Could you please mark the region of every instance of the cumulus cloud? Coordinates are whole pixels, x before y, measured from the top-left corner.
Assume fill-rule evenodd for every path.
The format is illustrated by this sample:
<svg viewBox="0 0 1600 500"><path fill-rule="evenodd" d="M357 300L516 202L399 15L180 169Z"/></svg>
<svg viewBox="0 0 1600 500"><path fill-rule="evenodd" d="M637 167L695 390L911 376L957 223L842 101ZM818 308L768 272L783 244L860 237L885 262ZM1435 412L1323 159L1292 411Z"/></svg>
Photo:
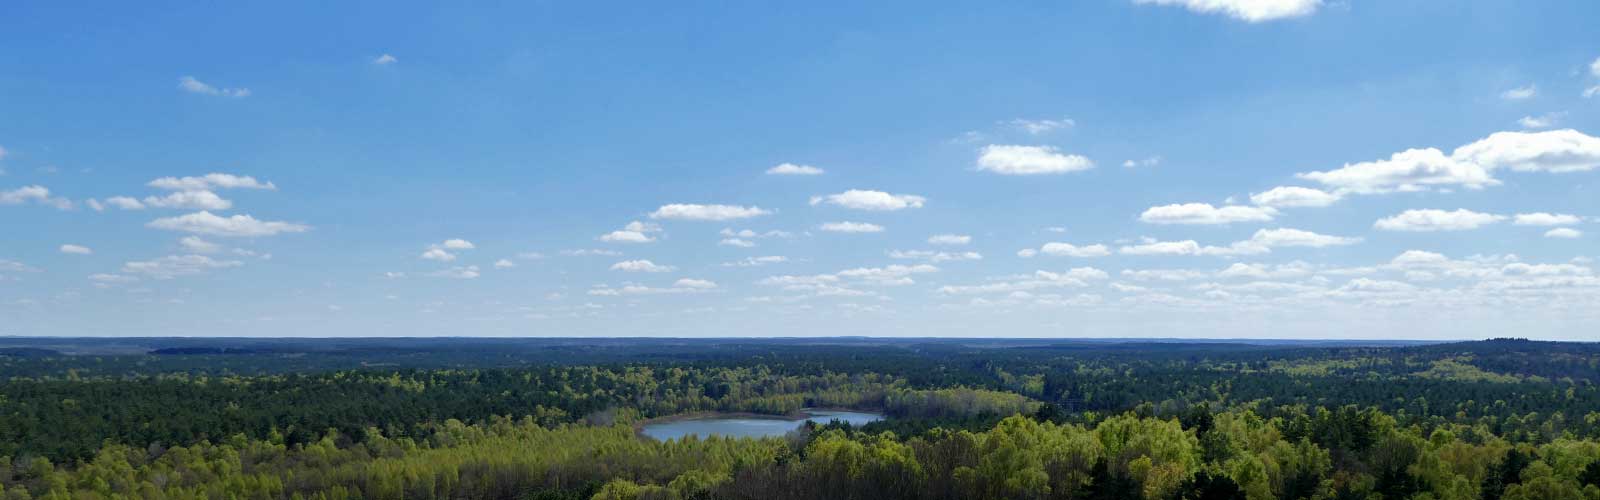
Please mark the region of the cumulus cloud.
<svg viewBox="0 0 1600 500"><path fill-rule="evenodd" d="M1253 243L1268 247L1321 247L1351 245L1363 241L1358 237L1344 237L1319 234L1314 232L1288 228L1258 230L1249 241Z"/></svg>
<svg viewBox="0 0 1600 500"><path fill-rule="evenodd" d="M73 244L64 244L59 247L59 251L64 254L87 255L94 253L89 247Z"/></svg>
<svg viewBox="0 0 1600 500"><path fill-rule="evenodd" d="M842 221L844 222L833 222L825 223L819 226L820 230L829 232L852 233L875 233L884 231L885 227L878 225L869 223Z"/></svg>
<svg viewBox="0 0 1600 500"><path fill-rule="evenodd" d="M1583 236L1583 232L1579 230L1571 228L1555 228L1544 233L1544 237L1548 238L1571 239L1579 238Z"/></svg>
<svg viewBox="0 0 1600 500"><path fill-rule="evenodd" d="M605 249L569 249L560 251L560 254L564 256L618 256L622 255L622 252Z"/></svg>
<svg viewBox="0 0 1600 500"><path fill-rule="evenodd" d="M1489 170L1478 164L1459 161L1437 149L1412 149L1391 155L1390 159L1348 164L1336 170L1296 174L1298 177L1318 182L1342 191L1361 194L1420 191L1441 187L1461 187L1476 189L1501 184L1490 175Z"/></svg>
<svg viewBox="0 0 1600 500"><path fill-rule="evenodd" d="M1088 258L1109 256L1111 253L1108 247L1102 244L1095 244L1080 246L1062 242L1051 242L1043 245L1038 251L1039 254L1061 257L1069 257Z"/></svg>
<svg viewBox="0 0 1600 500"><path fill-rule="evenodd" d="M498 268L513 268L517 265L512 261L508 259L498 259L493 265L493 267Z"/></svg>
<svg viewBox="0 0 1600 500"><path fill-rule="evenodd" d="M131 197L121 196L115 196L105 200L105 205L125 210L142 210L146 208L143 202Z"/></svg>
<svg viewBox="0 0 1600 500"><path fill-rule="evenodd" d="M911 208L921 208L927 200L921 196L905 194L893 194L881 191L852 189L841 193L822 196L815 196L810 199L810 205L828 204L856 210L881 211L894 211Z"/></svg>
<svg viewBox="0 0 1600 500"><path fill-rule="evenodd" d="M708 280L700 279L683 278L675 281L673 286L677 288L700 289L713 289L719 287L716 283Z"/></svg>
<svg viewBox="0 0 1600 500"><path fill-rule="evenodd" d="M442 248L434 247L428 249L420 255L420 258L430 260L445 262L453 261L458 257Z"/></svg>
<svg viewBox="0 0 1600 500"><path fill-rule="evenodd" d="M277 188L273 183L259 181L253 177L222 173L211 173L201 176L173 177L163 177L150 181L147 186L159 189L178 191L201 191L219 189L247 189L276 190Z"/></svg>
<svg viewBox="0 0 1600 500"><path fill-rule="evenodd" d="M1335 203L1341 199L1340 195L1312 188L1293 186L1279 186L1262 193L1254 193L1250 195L1251 202L1259 206L1278 208L1311 207L1325 207Z"/></svg>
<svg viewBox="0 0 1600 500"><path fill-rule="evenodd" d="M126 262L122 268L122 272L133 274L142 274L158 279L168 279L176 277L201 274L211 270L229 268L242 266L242 262L217 260L201 255L173 255L146 261L134 261Z"/></svg>
<svg viewBox="0 0 1600 500"><path fill-rule="evenodd" d="M210 242L196 236L186 236L179 240L180 246L190 253L203 254L209 254L221 251L221 246Z"/></svg>
<svg viewBox="0 0 1600 500"><path fill-rule="evenodd" d="M721 240L718 244L724 246L731 246L745 248L751 248L756 246L756 243L750 241L737 238L726 238Z"/></svg>
<svg viewBox="0 0 1600 500"><path fill-rule="evenodd" d="M1276 214L1276 210L1270 207L1243 206L1237 205L1217 207L1204 203L1189 203L1151 207L1141 214L1140 220L1147 223L1162 224L1192 224L1207 225L1228 224L1238 222L1260 222L1271 221Z"/></svg>
<svg viewBox="0 0 1600 500"><path fill-rule="evenodd" d="M641 260L630 260L618 262L612 265L610 269L615 271L636 272L647 272L651 273L670 272L676 269L674 266L656 264L649 260L639 259Z"/></svg>
<svg viewBox="0 0 1600 500"><path fill-rule="evenodd" d="M1552 112L1537 116L1525 116L1518 120L1518 124L1525 129L1540 129L1549 128L1555 126L1565 117L1566 113L1562 112Z"/></svg>
<svg viewBox="0 0 1600 500"><path fill-rule="evenodd" d="M821 175L826 172L822 169L814 166L789 163L782 163L766 170L765 173L769 175L808 176Z"/></svg>
<svg viewBox="0 0 1600 500"><path fill-rule="evenodd" d="M1559 173L1587 171L1600 167L1600 139L1572 129L1564 129L1540 132L1497 132L1487 137L1456 149L1451 156L1461 161L1469 162L1490 170L1505 169L1522 172L1546 172Z"/></svg>
<svg viewBox="0 0 1600 500"><path fill-rule="evenodd" d="M1525 100L1537 96L1537 88L1533 83L1525 86L1509 89L1501 93L1500 98L1507 100Z"/></svg>
<svg viewBox="0 0 1600 500"><path fill-rule="evenodd" d="M68 199L61 197L52 197L49 189L38 185L31 185L6 191L0 191L0 205L18 205L28 203L36 203L54 207L61 210L69 210L73 208L73 203Z"/></svg>
<svg viewBox="0 0 1600 500"><path fill-rule="evenodd" d="M1425 232L1471 230L1503 220L1505 216L1476 212L1464 209L1449 211L1434 209L1422 209L1420 210L1408 210L1396 215L1378 220L1373 224L1376 229L1390 231Z"/></svg>
<svg viewBox="0 0 1600 500"><path fill-rule="evenodd" d="M993 172L1004 175L1026 175L1059 174L1087 170L1094 167L1094 163L1085 156L1059 153L1056 147L1048 146L1005 145L988 145L981 149L977 164L977 170Z"/></svg>
<svg viewBox="0 0 1600 500"><path fill-rule="evenodd" d="M283 233L298 233L310 230L307 225L278 221L262 221L245 214L224 217L213 214L208 211L202 211L175 217L157 219L147 224L150 228L226 237L254 237L271 236Z"/></svg>
<svg viewBox="0 0 1600 500"><path fill-rule="evenodd" d="M615 243L647 243L656 241L655 237L649 234L661 232L662 228L658 224L633 221L621 229L603 235L597 238L601 241Z"/></svg>
<svg viewBox="0 0 1600 500"><path fill-rule="evenodd" d="M757 206L710 205L696 204L668 204L660 207L648 216L653 219L712 221L723 221L750 218L772 213Z"/></svg>
<svg viewBox="0 0 1600 500"><path fill-rule="evenodd" d="M446 249L458 250L475 249L475 245L469 241L462 239L449 239L438 245Z"/></svg>
<svg viewBox="0 0 1600 500"><path fill-rule="evenodd" d="M1181 6L1193 12L1207 14L1220 14L1251 23L1256 23L1312 15L1322 3L1322 0L1133 0L1137 4L1144 4L1168 6Z"/></svg>
<svg viewBox="0 0 1600 500"><path fill-rule="evenodd" d="M1012 127L1032 135L1042 135L1060 129L1072 127L1076 125L1075 121L1069 118L1057 119L1040 119L1036 120L1019 118L1012 120L1006 123Z"/></svg>
<svg viewBox="0 0 1600 500"><path fill-rule="evenodd" d="M759 256L757 257L748 257L742 260L722 263L722 267L756 267L787 262L790 260L784 256Z"/></svg>
<svg viewBox="0 0 1600 500"><path fill-rule="evenodd" d="M238 98L246 97L252 94L248 88L220 88L198 80L191 76L184 76L179 79L178 88L186 92L209 95Z"/></svg>
<svg viewBox="0 0 1600 500"><path fill-rule="evenodd" d="M1566 214L1554 214L1542 212L1535 213L1519 213L1514 216L1514 224L1526 226L1560 226L1581 224L1582 218L1574 215Z"/></svg>
<svg viewBox="0 0 1600 500"><path fill-rule="evenodd" d="M887 254L890 258L914 260L923 260L935 263L951 261L974 260L982 260L982 255L977 252L949 252L925 250L891 250Z"/></svg>
<svg viewBox="0 0 1600 500"><path fill-rule="evenodd" d="M115 206L126 209L138 209L147 207L178 209L209 210L226 210L232 207L232 202L217 195L210 191L199 190L195 191L182 191L174 192L164 196L154 196L146 197L142 203L136 201L131 205L124 202L116 202Z"/></svg>
<svg viewBox="0 0 1600 500"><path fill-rule="evenodd" d="M897 286L914 284L911 275L938 272L939 268L929 264L907 265L892 265L881 267L865 268L854 268L835 273L839 278L858 280L870 285L881 286Z"/></svg>
<svg viewBox="0 0 1600 500"><path fill-rule="evenodd" d="M1137 160L1130 159L1123 162L1122 165L1125 168L1130 168L1151 167L1159 165L1162 161L1162 157L1158 156L1152 156Z"/></svg>
<svg viewBox="0 0 1600 500"><path fill-rule="evenodd" d="M389 65L394 64L398 62L397 58L389 54L385 53L373 59L373 64L382 66L383 65Z"/></svg>
<svg viewBox="0 0 1600 500"><path fill-rule="evenodd" d="M935 245L957 246L970 244L972 239L969 235L946 234L940 234L928 238L927 243Z"/></svg>
<svg viewBox="0 0 1600 500"><path fill-rule="evenodd" d="M1103 271L1092 267L1080 267L1061 272L1039 270L1029 275L1006 277L977 285L948 285L939 287L936 292L946 295L964 295L1026 292L1041 289L1068 287L1087 287L1090 283L1107 279L1109 275Z"/></svg>

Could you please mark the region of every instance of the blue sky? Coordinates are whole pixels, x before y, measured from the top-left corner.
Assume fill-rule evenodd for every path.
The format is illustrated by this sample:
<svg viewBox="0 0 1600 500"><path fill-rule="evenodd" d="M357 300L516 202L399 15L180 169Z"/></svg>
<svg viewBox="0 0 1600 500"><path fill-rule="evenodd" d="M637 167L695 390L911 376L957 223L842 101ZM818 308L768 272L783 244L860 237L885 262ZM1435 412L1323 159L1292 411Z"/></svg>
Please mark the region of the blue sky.
<svg viewBox="0 0 1600 500"><path fill-rule="evenodd" d="M362 2L231 5L19 2L0 11L0 335L473 336L953 336L1591 339L1600 313L1600 196L1600 41L1592 31L1600 6L1592 2L1408 2L1285 0L1108 0L989 5L876 2L871 5L485 3L467 6Z"/></svg>

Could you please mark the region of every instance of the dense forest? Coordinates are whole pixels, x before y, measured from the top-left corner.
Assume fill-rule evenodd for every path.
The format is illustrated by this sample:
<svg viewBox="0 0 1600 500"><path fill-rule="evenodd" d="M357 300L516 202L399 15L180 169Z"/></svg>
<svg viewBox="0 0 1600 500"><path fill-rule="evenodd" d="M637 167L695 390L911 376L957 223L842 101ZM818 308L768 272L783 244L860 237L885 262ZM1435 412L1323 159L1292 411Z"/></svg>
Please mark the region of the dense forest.
<svg viewBox="0 0 1600 500"><path fill-rule="evenodd" d="M1177 343L939 340L480 341L441 339L391 342L146 339L109 345L66 339L0 339L0 498L325 498L878 499L882 498L1421 499L1600 498L1600 345L1510 340L1424 345ZM705 412L793 415L811 407L881 411L887 419L867 424L809 423L785 436L761 438L692 437L661 442L638 433L650 419Z"/></svg>

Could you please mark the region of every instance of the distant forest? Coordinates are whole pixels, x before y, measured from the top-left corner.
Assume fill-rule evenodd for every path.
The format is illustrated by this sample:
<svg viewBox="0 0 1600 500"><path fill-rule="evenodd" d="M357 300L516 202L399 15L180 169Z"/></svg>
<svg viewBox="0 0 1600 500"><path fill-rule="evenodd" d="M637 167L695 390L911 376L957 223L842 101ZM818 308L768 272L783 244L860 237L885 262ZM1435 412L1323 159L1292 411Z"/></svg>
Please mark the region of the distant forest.
<svg viewBox="0 0 1600 500"><path fill-rule="evenodd" d="M0 498L101 498L866 499L1600 499L1600 345L1505 339L1457 343L1086 341L981 339L116 339L0 338ZM865 425L811 424L780 438L708 437L659 442L638 434L639 425L652 419L705 411L787 415L818 407L879 411L889 418Z"/></svg>

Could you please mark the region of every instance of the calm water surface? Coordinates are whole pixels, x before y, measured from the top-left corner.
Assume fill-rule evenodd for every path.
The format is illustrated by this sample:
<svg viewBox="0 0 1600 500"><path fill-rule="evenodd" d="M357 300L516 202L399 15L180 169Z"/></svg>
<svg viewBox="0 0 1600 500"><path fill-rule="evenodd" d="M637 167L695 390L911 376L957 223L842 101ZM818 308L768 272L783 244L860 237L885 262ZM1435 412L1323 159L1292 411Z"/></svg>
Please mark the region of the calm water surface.
<svg viewBox="0 0 1600 500"><path fill-rule="evenodd" d="M658 440L678 439L688 435L695 435L703 437L712 435L744 437L782 436L790 431L800 427L805 419L730 417L712 417L647 424L643 428L644 434ZM857 426L883 419L882 415L877 413L844 411L812 410L810 420L821 423L837 420Z"/></svg>

